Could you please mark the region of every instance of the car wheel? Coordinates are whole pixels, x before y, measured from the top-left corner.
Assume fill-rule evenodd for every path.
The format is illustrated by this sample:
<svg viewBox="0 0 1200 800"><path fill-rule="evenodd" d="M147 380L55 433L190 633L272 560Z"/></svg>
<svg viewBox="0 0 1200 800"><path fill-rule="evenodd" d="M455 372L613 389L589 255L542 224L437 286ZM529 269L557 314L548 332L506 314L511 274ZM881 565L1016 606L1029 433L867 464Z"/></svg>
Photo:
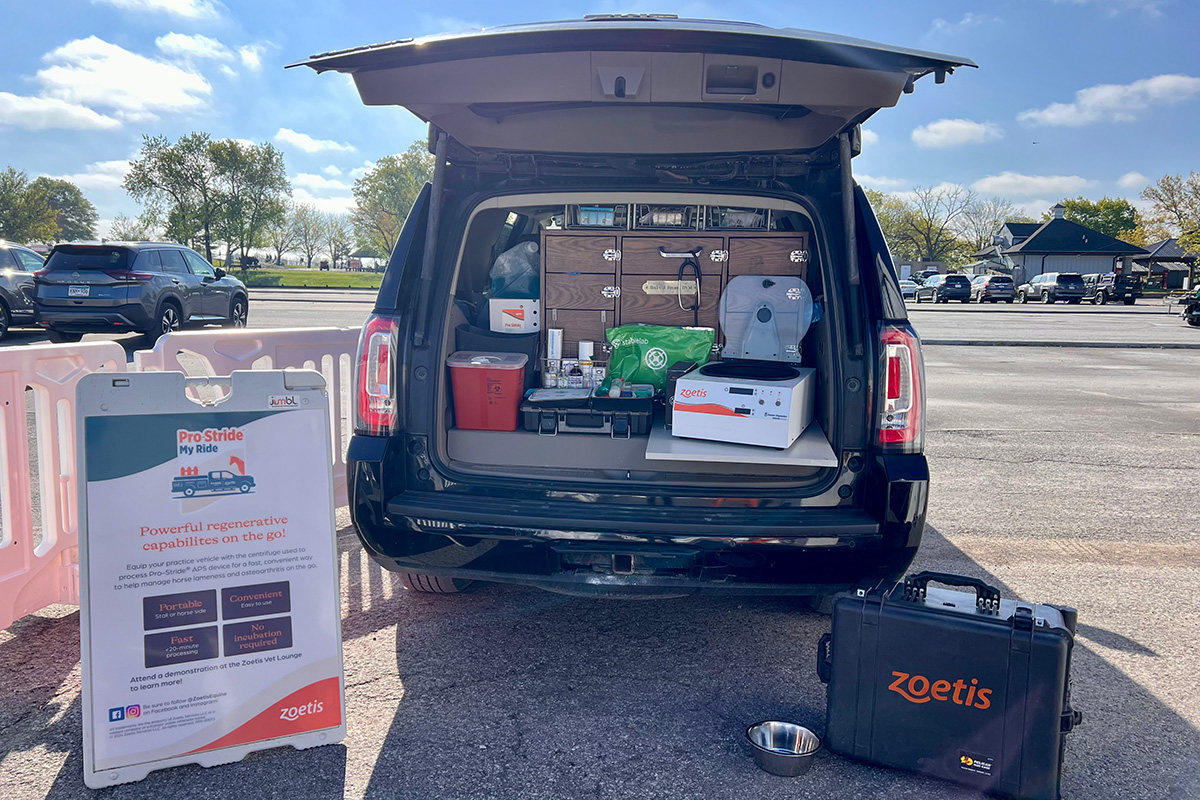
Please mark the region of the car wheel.
<svg viewBox="0 0 1200 800"><path fill-rule="evenodd" d="M1052 297L1049 292L1044 291L1041 295L1041 302L1044 304L1052 304L1054 301Z"/></svg>
<svg viewBox="0 0 1200 800"><path fill-rule="evenodd" d="M52 328L47 330L48 339L54 343L69 343L78 342L82 337L82 333L71 332L67 332Z"/></svg>
<svg viewBox="0 0 1200 800"><path fill-rule="evenodd" d="M163 304L160 308L155 326L145 333L146 342L153 344L160 336L180 329L181 325L180 313L177 306L169 302Z"/></svg>
<svg viewBox="0 0 1200 800"><path fill-rule="evenodd" d="M1107 296L1105 292L1102 291L1098 292L1092 302L1098 305L1105 305L1107 302Z"/></svg>
<svg viewBox="0 0 1200 800"><path fill-rule="evenodd" d="M244 483L239 486L239 490L243 493L248 493L251 487L248 483Z"/></svg>
<svg viewBox="0 0 1200 800"><path fill-rule="evenodd" d="M1017 295L1017 298L1021 304L1026 304L1028 300L1025 290L1020 290Z"/></svg>
<svg viewBox="0 0 1200 800"><path fill-rule="evenodd" d="M432 576L407 573L396 573L400 583L406 590L423 593L446 594L453 594L465 591L471 587L475 582L471 580Z"/></svg>
<svg viewBox="0 0 1200 800"><path fill-rule="evenodd" d="M186 487L183 492L185 496L190 497L194 496L196 490L192 487Z"/></svg>
<svg viewBox="0 0 1200 800"><path fill-rule="evenodd" d="M225 327L246 328L248 321L248 305L246 299L240 296L233 299L231 306L229 317L223 324Z"/></svg>
<svg viewBox="0 0 1200 800"><path fill-rule="evenodd" d="M4 303L0 302L0 339L3 339L7 333L11 324L11 316L7 308Z"/></svg>
<svg viewBox="0 0 1200 800"><path fill-rule="evenodd" d="M1200 316L1191 316L1186 318L1187 324L1194 327L1200 327Z"/></svg>
<svg viewBox="0 0 1200 800"><path fill-rule="evenodd" d="M1123 303L1130 306L1135 304L1136 298L1124 298Z"/></svg>
<svg viewBox="0 0 1200 800"><path fill-rule="evenodd" d="M945 302L941 295L940 291L935 290L932 295L933 302L935 302L935 304Z"/></svg>
<svg viewBox="0 0 1200 800"><path fill-rule="evenodd" d="M921 301L921 296L919 292L914 294L914 302L918 305Z"/></svg>

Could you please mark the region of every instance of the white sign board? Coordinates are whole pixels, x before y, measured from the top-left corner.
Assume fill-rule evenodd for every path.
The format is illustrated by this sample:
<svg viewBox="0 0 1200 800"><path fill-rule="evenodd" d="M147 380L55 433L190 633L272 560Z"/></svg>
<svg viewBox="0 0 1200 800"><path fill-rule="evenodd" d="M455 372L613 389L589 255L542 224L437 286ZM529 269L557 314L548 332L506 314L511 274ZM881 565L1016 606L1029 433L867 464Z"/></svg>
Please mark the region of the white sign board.
<svg viewBox="0 0 1200 800"><path fill-rule="evenodd" d="M341 741L345 734L343 665L330 452L331 430L324 378L314 371L254 371L206 380L226 386L228 396L216 405L202 405L186 397L184 386L198 382L179 373L92 374L79 380L77 409L85 784L95 788L143 779L150 771L190 762L207 766L241 760L248 752L287 744L299 749Z"/></svg>

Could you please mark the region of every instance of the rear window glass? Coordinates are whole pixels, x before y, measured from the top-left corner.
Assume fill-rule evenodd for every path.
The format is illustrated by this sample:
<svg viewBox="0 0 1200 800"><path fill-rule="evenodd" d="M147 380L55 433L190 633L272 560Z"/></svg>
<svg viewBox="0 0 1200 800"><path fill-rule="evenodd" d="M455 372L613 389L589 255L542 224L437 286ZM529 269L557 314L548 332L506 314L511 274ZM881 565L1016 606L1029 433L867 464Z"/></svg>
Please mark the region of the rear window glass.
<svg viewBox="0 0 1200 800"><path fill-rule="evenodd" d="M989 279L989 284L1012 284L1013 282L1011 278L1006 276L994 276Z"/></svg>
<svg viewBox="0 0 1200 800"><path fill-rule="evenodd" d="M1060 275L1058 278L1058 283L1060 286L1081 287L1083 286L1083 280L1081 276L1077 275Z"/></svg>
<svg viewBox="0 0 1200 800"><path fill-rule="evenodd" d="M105 247L72 247L54 249L46 264L46 268L52 270L87 270L91 269L104 270L126 268L129 262L129 251L123 248Z"/></svg>
<svg viewBox="0 0 1200 800"><path fill-rule="evenodd" d="M967 278L963 276L948 276L945 280L946 285L951 285L966 286L970 284Z"/></svg>

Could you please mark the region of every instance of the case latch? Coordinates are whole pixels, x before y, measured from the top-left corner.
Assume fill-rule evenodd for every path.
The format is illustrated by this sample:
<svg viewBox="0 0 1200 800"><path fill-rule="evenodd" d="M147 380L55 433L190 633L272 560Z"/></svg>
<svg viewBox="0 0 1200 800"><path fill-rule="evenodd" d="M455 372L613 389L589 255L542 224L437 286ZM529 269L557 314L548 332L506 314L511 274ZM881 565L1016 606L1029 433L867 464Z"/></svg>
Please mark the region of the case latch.
<svg viewBox="0 0 1200 800"><path fill-rule="evenodd" d="M1034 618L1032 609L1027 607L1018 606L1012 618L1012 625L1015 630L1024 631L1031 631L1034 623Z"/></svg>
<svg viewBox="0 0 1200 800"><path fill-rule="evenodd" d="M1082 718L1082 711L1069 709L1064 711L1060 718L1060 733L1069 733L1076 727L1081 724Z"/></svg>

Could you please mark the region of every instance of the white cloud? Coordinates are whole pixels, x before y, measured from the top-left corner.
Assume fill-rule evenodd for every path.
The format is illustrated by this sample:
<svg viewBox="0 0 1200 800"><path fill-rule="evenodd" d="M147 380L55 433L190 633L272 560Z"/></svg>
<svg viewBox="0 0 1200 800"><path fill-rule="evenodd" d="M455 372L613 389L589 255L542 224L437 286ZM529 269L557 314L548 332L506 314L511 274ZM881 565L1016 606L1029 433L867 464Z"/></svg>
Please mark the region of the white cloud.
<svg viewBox="0 0 1200 800"><path fill-rule="evenodd" d="M291 145L307 153L316 153L325 151L340 152L354 152L357 148L347 143L341 143L331 140L316 139L306 134L295 131L289 128L280 128L274 138L276 142Z"/></svg>
<svg viewBox="0 0 1200 800"><path fill-rule="evenodd" d="M252 72L256 72L260 71L262 66L261 57L264 47L256 44L257 45L250 45L239 48L238 54L244 66Z"/></svg>
<svg viewBox="0 0 1200 800"><path fill-rule="evenodd" d="M187 19L217 19L220 15L215 5L209 0L92 0L93 4L106 4L124 10L138 12L161 12Z"/></svg>
<svg viewBox="0 0 1200 800"><path fill-rule="evenodd" d="M1054 200L1036 199L1026 201L1015 202L1014 205L1018 212L1038 221L1058 201Z"/></svg>
<svg viewBox="0 0 1200 800"><path fill-rule="evenodd" d="M44 59L53 65L37 72L37 77L47 95L68 102L115 109L116 116L124 120L143 121L157 119L156 112L185 112L205 109L212 88L203 76L188 69L133 53L92 35L91 37L71 41L46 55Z"/></svg>
<svg viewBox="0 0 1200 800"><path fill-rule="evenodd" d="M217 40L200 34L191 35L172 32L156 38L155 43L159 50L165 54L190 59L204 59L229 60L234 56L229 48Z"/></svg>
<svg viewBox="0 0 1200 800"><path fill-rule="evenodd" d="M1144 175L1136 171L1131 171L1121 176L1117 181L1117 185L1124 189L1132 191L1140 190L1148 185L1151 181Z"/></svg>
<svg viewBox="0 0 1200 800"><path fill-rule="evenodd" d="M82 173L47 176L52 178L69 181L84 190L113 190L121 188L123 180L132 165L126 160L110 160L97 162L87 165Z"/></svg>
<svg viewBox="0 0 1200 800"><path fill-rule="evenodd" d="M54 98L15 95L7 92L0 92L0 128L7 126L19 127L31 130L39 130L55 128L81 130L101 130L119 128L122 123L118 120L100 113L81 105Z"/></svg>
<svg viewBox="0 0 1200 800"><path fill-rule="evenodd" d="M341 181L330 179L319 175L307 173L300 173L292 178L292 184L299 186L303 186L316 191L333 190L340 190L344 191L351 188L349 185Z"/></svg>
<svg viewBox="0 0 1200 800"><path fill-rule="evenodd" d="M1200 94L1200 78L1179 74L1165 74L1124 84L1101 84L1077 91L1072 103L1053 103L1041 109L1032 109L1021 112L1017 117L1020 122L1034 125L1079 126L1100 122L1133 122L1152 106L1176 104Z"/></svg>
<svg viewBox="0 0 1200 800"><path fill-rule="evenodd" d="M914 129L911 136L912 140L917 146L925 148L942 148L996 141L1004 136L1003 130L993 122L978 122L967 119L941 119Z"/></svg>
<svg viewBox="0 0 1200 800"><path fill-rule="evenodd" d="M894 189L911 184L911 182L905 179L873 176L861 173L855 173L854 177L859 184L868 186L875 189L881 190Z"/></svg>
<svg viewBox="0 0 1200 800"><path fill-rule="evenodd" d="M927 189L927 191L938 194L964 191L964 187L959 184L947 181L944 181L936 185ZM908 191L898 192L892 193L897 197L907 202L915 202L917 198L917 193L913 190Z"/></svg>
<svg viewBox="0 0 1200 800"><path fill-rule="evenodd" d="M298 204L309 205L320 211L328 213L344 214L352 212L355 207L355 202L353 196L345 196L322 198L313 195L303 188L294 188L292 194L293 201Z"/></svg>
<svg viewBox="0 0 1200 800"><path fill-rule="evenodd" d="M863 145L870 146L877 144L879 140L878 134L872 130L866 129L861 129L861 140Z"/></svg>
<svg viewBox="0 0 1200 800"><path fill-rule="evenodd" d="M1077 192L1094 184L1094 182L1079 176L1063 176L1059 175L1039 176L1025 175L1009 171L997 175L987 176L974 182L971 188L978 192L1003 195L1029 195L1046 193L1060 195Z"/></svg>
<svg viewBox="0 0 1200 800"><path fill-rule="evenodd" d="M237 77L238 73L234 69L227 65L223 64L219 67L220 73L228 78L232 79Z"/></svg>
<svg viewBox="0 0 1200 800"><path fill-rule="evenodd" d="M326 175L332 177L338 177L343 174L341 169L334 165L328 165L321 170Z"/></svg>
<svg viewBox="0 0 1200 800"><path fill-rule="evenodd" d="M998 18L982 14L966 13L959 22L951 22L943 18L937 18L932 22L930 30L922 37L927 41L956 37L972 29L977 28L985 24L998 21Z"/></svg>
<svg viewBox="0 0 1200 800"><path fill-rule="evenodd" d="M362 166L357 168L351 169L349 173L350 177L357 179L363 177L375 167L375 162L368 160L363 162Z"/></svg>

